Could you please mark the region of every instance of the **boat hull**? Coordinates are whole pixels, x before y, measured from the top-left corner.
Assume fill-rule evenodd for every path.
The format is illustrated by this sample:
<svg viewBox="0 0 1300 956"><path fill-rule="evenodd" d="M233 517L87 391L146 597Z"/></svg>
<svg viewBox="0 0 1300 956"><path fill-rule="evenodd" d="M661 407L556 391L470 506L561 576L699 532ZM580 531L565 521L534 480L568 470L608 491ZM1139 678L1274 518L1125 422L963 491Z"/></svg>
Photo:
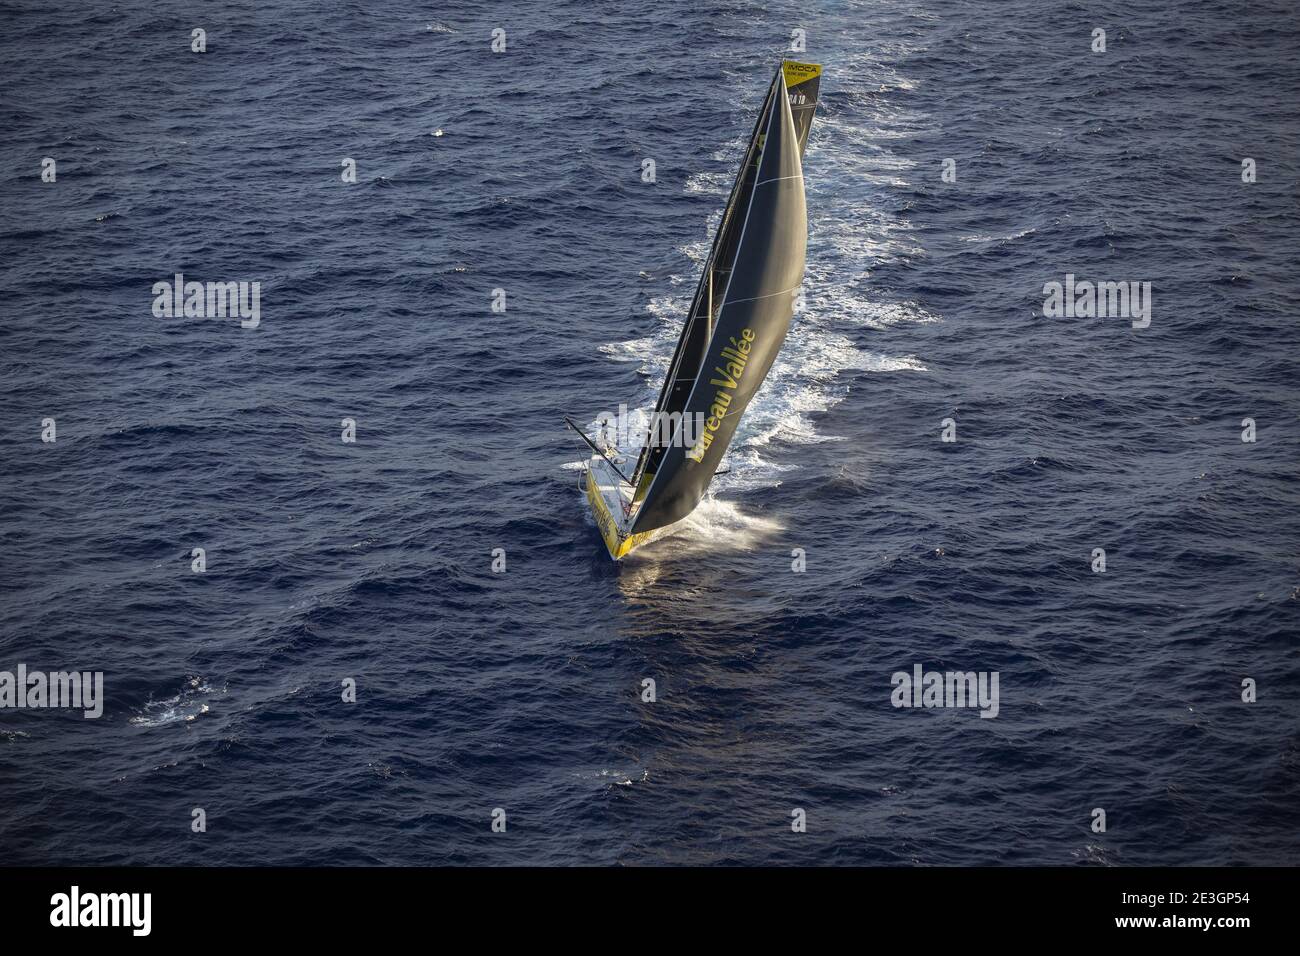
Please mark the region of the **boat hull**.
<svg viewBox="0 0 1300 956"><path fill-rule="evenodd" d="M634 549L655 537L660 529L636 534L629 534L623 508L629 499L625 486L605 461L598 456L593 456L587 464L585 477L588 502L611 559L619 561Z"/></svg>

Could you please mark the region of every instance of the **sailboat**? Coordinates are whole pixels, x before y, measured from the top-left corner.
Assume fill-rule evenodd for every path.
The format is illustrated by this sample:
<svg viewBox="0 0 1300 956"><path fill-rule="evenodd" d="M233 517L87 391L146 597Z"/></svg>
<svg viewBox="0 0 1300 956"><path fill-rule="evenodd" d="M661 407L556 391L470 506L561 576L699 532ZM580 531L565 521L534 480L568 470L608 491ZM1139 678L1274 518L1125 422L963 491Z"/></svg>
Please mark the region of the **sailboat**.
<svg viewBox="0 0 1300 956"><path fill-rule="evenodd" d="M791 324L795 298L804 275L807 225L802 159L817 103L821 66L783 60L769 88L719 225L632 473L626 473L630 455L601 435L591 439L572 420L566 420L593 452L583 469L583 483L591 510L611 557L617 560L673 527L693 511L706 493L744 413L773 365Z"/></svg>

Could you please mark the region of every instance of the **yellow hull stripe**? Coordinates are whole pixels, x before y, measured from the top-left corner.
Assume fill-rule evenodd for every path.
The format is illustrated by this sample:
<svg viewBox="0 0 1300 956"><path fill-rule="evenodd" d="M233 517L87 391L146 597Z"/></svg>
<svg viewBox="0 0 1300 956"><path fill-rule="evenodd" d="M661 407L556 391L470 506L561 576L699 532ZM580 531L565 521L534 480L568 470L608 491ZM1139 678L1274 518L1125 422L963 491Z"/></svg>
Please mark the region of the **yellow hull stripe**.
<svg viewBox="0 0 1300 956"><path fill-rule="evenodd" d="M615 560L619 560L652 536L654 531L625 536L620 534L617 522L610 512L604 496L600 491L595 476L589 472L587 476L587 494L590 506L610 555Z"/></svg>

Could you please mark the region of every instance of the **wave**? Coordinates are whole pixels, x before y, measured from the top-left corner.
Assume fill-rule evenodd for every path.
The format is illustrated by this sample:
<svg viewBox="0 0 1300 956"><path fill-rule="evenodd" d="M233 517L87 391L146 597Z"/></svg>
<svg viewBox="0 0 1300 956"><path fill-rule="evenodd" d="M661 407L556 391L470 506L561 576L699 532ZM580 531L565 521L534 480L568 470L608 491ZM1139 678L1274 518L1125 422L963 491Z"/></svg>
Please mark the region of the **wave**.
<svg viewBox="0 0 1300 956"><path fill-rule="evenodd" d="M145 704L139 713L128 720L133 725L151 728L176 723L192 722L209 712L209 702L212 698L226 694L226 687L216 690L202 677L191 677L181 691L172 697L157 701L152 700Z"/></svg>

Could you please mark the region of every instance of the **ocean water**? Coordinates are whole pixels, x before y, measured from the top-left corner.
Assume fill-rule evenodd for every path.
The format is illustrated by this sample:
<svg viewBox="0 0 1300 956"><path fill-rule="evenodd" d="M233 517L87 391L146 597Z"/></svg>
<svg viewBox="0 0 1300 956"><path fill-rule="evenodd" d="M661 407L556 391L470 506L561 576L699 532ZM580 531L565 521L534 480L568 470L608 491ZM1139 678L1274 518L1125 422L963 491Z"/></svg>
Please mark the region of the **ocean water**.
<svg viewBox="0 0 1300 956"><path fill-rule="evenodd" d="M64 7L4 2L0 368L0 670L103 670L105 712L0 710L0 864L1288 864L1300 849L1300 492L1300 288L1300 32L1289 2L890 2L454 3L144 3ZM826 75L805 164L810 220L806 299L776 368L743 422L726 474L683 530L613 565L576 488L581 450L560 419L651 405L766 83L797 28ZM190 279L261 282L260 324L153 316L151 286L180 272ZM914 668L998 672L1000 710L893 708L891 675ZM1150 326L1118 318L1045 318L1044 283L1083 279L1152 283Z"/></svg>

